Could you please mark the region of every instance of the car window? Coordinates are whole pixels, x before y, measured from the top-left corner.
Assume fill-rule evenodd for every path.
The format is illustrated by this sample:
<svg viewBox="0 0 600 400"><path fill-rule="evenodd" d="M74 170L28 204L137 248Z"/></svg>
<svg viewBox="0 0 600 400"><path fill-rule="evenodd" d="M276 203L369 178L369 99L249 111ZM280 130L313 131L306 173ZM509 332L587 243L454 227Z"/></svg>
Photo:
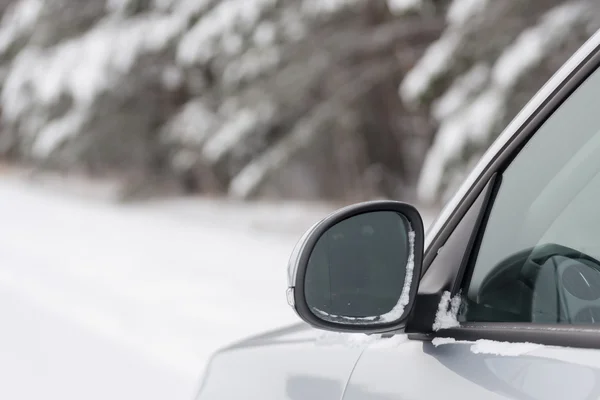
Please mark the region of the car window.
<svg viewBox="0 0 600 400"><path fill-rule="evenodd" d="M463 304L460 317L462 321L485 322L514 322L591 324L600 323L600 111L597 103L600 92L600 72L596 71L560 106L527 143L504 171L481 240L477 254L471 261L471 273L463 290Z"/></svg>

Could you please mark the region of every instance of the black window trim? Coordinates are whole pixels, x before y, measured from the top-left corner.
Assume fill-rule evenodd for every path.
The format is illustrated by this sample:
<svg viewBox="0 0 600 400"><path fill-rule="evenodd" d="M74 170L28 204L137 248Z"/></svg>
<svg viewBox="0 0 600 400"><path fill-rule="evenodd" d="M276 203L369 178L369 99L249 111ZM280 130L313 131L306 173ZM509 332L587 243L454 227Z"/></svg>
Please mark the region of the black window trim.
<svg viewBox="0 0 600 400"><path fill-rule="evenodd" d="M436 337L449 338L462 341L492 340L493 341L519 343L534 343L543 345L565 347L591 349L600 349L600 328L590 325L568 325L520 323L471 323L461 323L460 327L444 329L412 339L431 340Z"/></svg>
<svg viewBox="0 0 600 400"><path fill-rule="evenodd" d="M600 44L576 67L544 101L532 115L524 122L516 133L494 156L491 162L487 165L469 191L461 201L431 243L424 257L422 277L431 265L437 254L460 221L472 206L482 191L496 173L501 173L513 160L529 140L547 120L562 104L600 65ZM453 338L457 340L473 341L484 339L507 342L531 342L545 345L580 348L600 349L600 326L517 323L463 322L459 327L441 330L437 332L409 333L409 339L430 340L436 337ZM480 226L475 228L469 240L476 243L472 250L477 252L480 238L487 225L485 220ZM473 266L471 262L465 262L459 271L459 276L469 276L467 269ZM482 212L487 216L493 204L493 200ZM457 292L459 284L454 286L453 295Z"/></svg>
<svg viewBox="0 0 600 400"><path fill-rule="evenodd" d="M481 224L485 222L484 217L487 206L492 199L493 190L499 177L495 173L454 229L443 246L437 254L427 274L423 275L419 283L417 300L406 325L405 332L409 333L430 331L433 325L440 301L444 292L456 293L460 288L461 283L473 246L476 245L474 231L478 231Z"/></svg>

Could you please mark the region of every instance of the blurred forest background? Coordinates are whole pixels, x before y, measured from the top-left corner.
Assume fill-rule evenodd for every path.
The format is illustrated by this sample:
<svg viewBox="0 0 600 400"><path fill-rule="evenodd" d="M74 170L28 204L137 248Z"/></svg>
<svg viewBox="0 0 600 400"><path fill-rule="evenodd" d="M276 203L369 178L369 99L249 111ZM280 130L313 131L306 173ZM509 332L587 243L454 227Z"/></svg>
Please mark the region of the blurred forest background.
<svg viewBox="0 0 600 400"><path fill-rule="evenodd" d="M0 0L0 104L1 110L0 158L4 164L29 166L35 171L49 171L120 181L123 201L158 196L192 194L222 195L238 199L254 198L353 201L386 196L435 206L443 202L511 118L576 49L600 27L600 1L594 0L93 0Z"/></svg>

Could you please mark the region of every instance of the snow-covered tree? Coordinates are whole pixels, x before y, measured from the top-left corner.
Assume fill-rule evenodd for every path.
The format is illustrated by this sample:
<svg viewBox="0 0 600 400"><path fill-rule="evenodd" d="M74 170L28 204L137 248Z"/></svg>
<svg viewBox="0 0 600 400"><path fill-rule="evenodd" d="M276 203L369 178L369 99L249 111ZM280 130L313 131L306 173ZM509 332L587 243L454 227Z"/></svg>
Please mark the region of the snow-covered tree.
<svg viewBox="0 0 600 400"><path fill-rule="evenodd" d="M84 168L94 174L124 173L134 181L156 186L158 181L176 181L191 191L216 191L243 198L267 194L339 198L397 195L415 183L432 128L425 114L407 112L398 97L396 88L405 73L443 29L444 19L436 16L434 2L411 0L366 1L358 0L19 0L6 7L0 26L0 74L3 130L0 136L0 152L6 156L67 170Z"/></svg>
<svg viewBox="0 0 600 400"><path fill-rule="evenodd" d="M427 110L432 120L439 124L434 140L425 160L418 187L418 194L422 201L433 203L445 200L456 188L470 168L525 103L580 45L600 27L600 2L593 0L539 0L533 1L511 0L452 0L446 11L447 26L440 38L431 44L423 56L407 75L400 86L400 94L407 105Z"/></svg>

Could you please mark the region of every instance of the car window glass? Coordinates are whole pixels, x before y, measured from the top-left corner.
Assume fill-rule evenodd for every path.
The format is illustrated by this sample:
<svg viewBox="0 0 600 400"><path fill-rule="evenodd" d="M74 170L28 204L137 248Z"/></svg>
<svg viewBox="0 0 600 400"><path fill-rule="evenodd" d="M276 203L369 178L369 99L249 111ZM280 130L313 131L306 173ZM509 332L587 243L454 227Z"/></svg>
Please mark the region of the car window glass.
<svg viewBox="0 0 600 400"><path fill-rule="evenodd" d="M597 101L600 90L600 72L595 72L573 93L539 129L505 170L487 222L476 258L472 262L472 271L463 294L463 306L460 318L464 321L566 323L577 324L600 323L600 226L600 114L597 109Z"/></svg>

